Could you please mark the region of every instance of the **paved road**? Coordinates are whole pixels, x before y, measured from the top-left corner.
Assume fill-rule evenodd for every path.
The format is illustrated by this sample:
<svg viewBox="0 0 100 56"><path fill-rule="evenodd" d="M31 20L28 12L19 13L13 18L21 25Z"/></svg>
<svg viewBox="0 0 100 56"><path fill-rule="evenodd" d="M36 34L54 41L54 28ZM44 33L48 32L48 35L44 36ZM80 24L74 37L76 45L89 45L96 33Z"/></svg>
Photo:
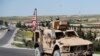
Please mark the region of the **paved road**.
<svg viewBox="0 0 100 56"><path fill-rule="evenodd" d="M34 50L21 49L8 48L0 47L0 56L34 56ZM11 37L13 34L15 30L15 27L14 29L10 31L6 31L8 32L4 35L4 37L0 39L0 46L5 45L3 44L7 44L7 43L11 38Z"/></svg>
<svg viewBox="0 0 100 56"><path fill-rule="evenodd" d="M13 34L15 30L15 28L9 31L7 31L7 32L0 40L0 46L5 45L3 44L7 44L7 43L11 38L11 37Z"/></svg>
<svg viewBox="0 0 100 56"><path fill-rule="evenodd" d="M34 51L32 50L20 49L18 49L6 48L1 47L0 50L0 56L34 56Z"/></svg>

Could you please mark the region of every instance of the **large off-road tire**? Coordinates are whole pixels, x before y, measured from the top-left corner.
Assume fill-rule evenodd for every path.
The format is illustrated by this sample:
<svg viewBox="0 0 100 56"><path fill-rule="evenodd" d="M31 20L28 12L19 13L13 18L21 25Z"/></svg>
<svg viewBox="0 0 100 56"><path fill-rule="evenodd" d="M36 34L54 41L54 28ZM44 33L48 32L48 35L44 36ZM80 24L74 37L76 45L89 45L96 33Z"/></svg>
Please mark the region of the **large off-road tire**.
<svg viewBox="0 0 100 56"><path fill-rule="evenodd" d="M93 56L93 52L89 51L91 52L87 52L86 55L87 56Z"/></svg>
<svg viewBox="0 0 100 56"><path fill-rule="evenodd" d="M60 50L55 50L52 55L53 56L61 56Z"/></svg>
<svg viewBox="0 0 100 56"><path fill-rule="evenodd" d="M42 56L41 52L40 51L39 47L38 47L36 48L35 49L35 56Z"/></svg>

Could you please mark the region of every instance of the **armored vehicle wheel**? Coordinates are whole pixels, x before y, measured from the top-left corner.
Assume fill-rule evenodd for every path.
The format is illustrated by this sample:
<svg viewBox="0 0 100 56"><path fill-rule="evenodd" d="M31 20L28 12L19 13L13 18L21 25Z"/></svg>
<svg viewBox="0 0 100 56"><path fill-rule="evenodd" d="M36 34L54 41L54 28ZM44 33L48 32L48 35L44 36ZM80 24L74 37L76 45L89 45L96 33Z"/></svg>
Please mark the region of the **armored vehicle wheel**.
<svg viewBox="0 0 100 56"><path fill-rule="evenodd" d="M60 51L61 50L56 50L53 52L53 56L61 56Z"/></svg>
<svg viewBox="0 0 100 56"><path fill-rule="evenodd" d="M37 48L39 47L35 48L35 56L42 56L42 55L39 48Z"/></svg>

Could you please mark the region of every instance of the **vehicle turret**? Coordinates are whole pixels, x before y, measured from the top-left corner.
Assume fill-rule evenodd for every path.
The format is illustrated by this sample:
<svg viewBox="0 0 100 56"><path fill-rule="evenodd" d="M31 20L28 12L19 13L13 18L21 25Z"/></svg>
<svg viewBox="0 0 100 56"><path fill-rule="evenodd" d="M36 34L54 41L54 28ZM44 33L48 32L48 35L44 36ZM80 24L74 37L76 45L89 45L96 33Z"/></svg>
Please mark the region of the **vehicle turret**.
<svg viewBox="0 0 100 56"><path fill-rule="evenodd" d="M56 30L67 30L68 28L68 22L65 20L57 20L50 22L50 27Z"/></svg>

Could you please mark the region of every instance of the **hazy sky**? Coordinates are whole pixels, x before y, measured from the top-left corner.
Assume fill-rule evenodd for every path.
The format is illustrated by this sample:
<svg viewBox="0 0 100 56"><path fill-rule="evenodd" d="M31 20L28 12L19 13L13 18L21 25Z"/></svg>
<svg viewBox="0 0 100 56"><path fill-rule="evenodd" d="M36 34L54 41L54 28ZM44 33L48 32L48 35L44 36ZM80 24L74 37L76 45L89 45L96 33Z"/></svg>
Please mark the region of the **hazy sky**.
<svg viewBox="0 0 100 56"><path fill-rule="evenodd" d="M38 10L38 15L74 15L79 14L77 15L81 14L79 15L86 14L100 14L100 0L0 0L0 16L32 16L34 9L35 8L39 9Z"/></svg>

